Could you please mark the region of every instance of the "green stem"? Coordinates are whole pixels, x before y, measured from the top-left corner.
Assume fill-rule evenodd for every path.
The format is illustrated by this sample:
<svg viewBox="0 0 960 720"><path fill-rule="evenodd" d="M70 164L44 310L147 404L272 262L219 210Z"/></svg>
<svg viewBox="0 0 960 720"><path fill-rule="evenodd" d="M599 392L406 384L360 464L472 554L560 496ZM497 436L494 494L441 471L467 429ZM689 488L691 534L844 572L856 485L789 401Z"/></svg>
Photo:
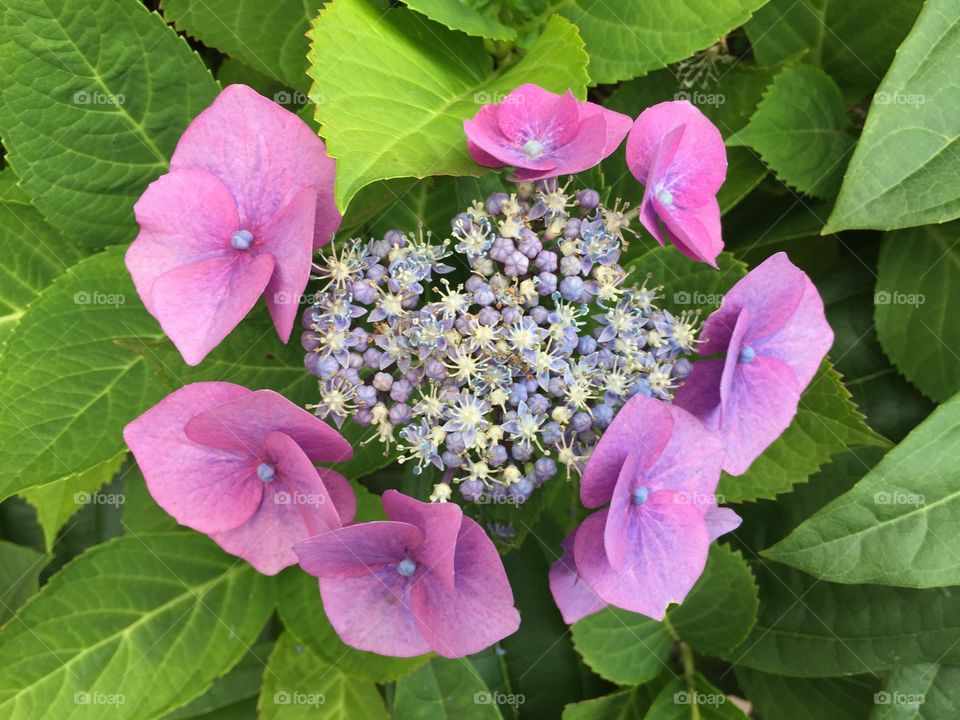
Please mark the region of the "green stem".
<svg viewBox="0 0 960 720"><path fill-rule="evenodd" d="M684 675L690 700L691 716L693 720L700 720L700 715L697 700L697 692L695 678L695 666L694 662L693 651L687 643L681 641L679 644Z"/></svg>

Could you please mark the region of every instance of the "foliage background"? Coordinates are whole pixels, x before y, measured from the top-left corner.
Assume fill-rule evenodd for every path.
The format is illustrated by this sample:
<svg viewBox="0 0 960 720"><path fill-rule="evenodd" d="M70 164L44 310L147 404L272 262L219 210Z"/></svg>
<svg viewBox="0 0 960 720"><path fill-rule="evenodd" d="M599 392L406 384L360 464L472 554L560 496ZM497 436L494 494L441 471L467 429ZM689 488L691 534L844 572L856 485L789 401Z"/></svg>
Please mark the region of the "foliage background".
<svg viewBox="0 0 960 720"><path fill-rule="evenodd" d="M960 704L960 328L953 317L960 293L960 92L954 76L960 49L960 5L954 0L404 0L162 1L7 0L0 8L0 258L0 713L3 717L264 718L744 718L728 695L749 699L758 718L951 718ZM632 268L664 284L667 308L712 310L746 268L783 249L806 270L823 294L837 341L789 430L740 479L723 478L720 491L746 521L712 552L706 573L683 606L673 608L664 623L611 609L566 628L548 595L545 575L577 513L573 488L557 479L512 518L517 533L500 544L524 621L518 634L467 661L383 659L342 646L325 619L314 582L295 568L268 579L175 523L153 504L119 434L124 424L181 384L208 379L272 388L305 405L317 394L297 346L279 346L260 307L200 367L187 368L138 300L121 260L136 231L131 204L164 171L179 134L224 84L247 83L314 124L338 161L337 202L345 212L343 234L372 234L419 225L444 234L451 215L504 182L468 160L460 121L525 81L575 93L634 116L651 103L683 97L696 104L722 129L731 165L721 196L727 250L716 273L640 237L631 247ZM369 444L344 469L361 495L362 518L377 518L376 493L391 484L422 496L428 478L414 482ZM621 150L587 177L607 197L638 202L641 189L626 171ZM481 507L485 522L507 519Z"/></svg>

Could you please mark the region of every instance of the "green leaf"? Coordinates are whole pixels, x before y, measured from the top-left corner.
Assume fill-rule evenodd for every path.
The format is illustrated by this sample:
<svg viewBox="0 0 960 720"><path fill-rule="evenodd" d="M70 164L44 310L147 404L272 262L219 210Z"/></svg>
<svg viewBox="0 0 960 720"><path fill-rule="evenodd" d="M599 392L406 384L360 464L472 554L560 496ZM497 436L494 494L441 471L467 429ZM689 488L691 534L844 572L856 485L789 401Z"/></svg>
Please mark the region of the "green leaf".
<svg viewBox="0 0 960 720"><path fill-rule="evenodd" d="M647 248L635 241L627 251L627 259L623 264L629 272L628 282L640 285L649 275L648 285L663 285L663 296L655 301L656 305L673 313L698 310L707 315L718 308L725 292L746 275L747 267L728 253L722 253L717 257L718 271L702 263L693 263L672 246Z"/></svg>
<svg viewBox="0 0 960 720"><path fill-rule="evenodd" d="M620 685L629 685L645 683L656 677L667 667L666 660L674 641L665 625L650 618L611 606L579 621L571 627L574 645L588 666L602 677Z"/></svg>
<svg viewBox="0 0 960 720"><path fill-rule="evenodd" d="M818 373L800 398L797 413L787 430L755 460L745 474L735 477L723 474L717 493L722 502L739 502L761 498L772 498L803 482L825 464L833 454L855 446L886 446L889 442L869 429L838 374L826 359Z"/></svg>
<svg viewBox="0 0 960 720"><path fill-rule="evenodd" d="M126 456L126 451L124 450L115 456L82 473L69 476L43 486L26 490L20 495L36 508L38 521L43 531L45 546L48 551L53 547L58 532L81 507L91 502L123 503L123 495L100 496L96 492L109 482L120 469Z"/></svg>
<svg viewBox="0 0 960 720"><path fill-rule="evenodd" d="M24 602L38 590L40 573L46 563L46 556L31 548L0 539L0 626L4 626Z"/></svg>
<svg viewBox="0 0 960 720"><path fill-rule="evenodd" d="M209 718L211 714L218 712L235 712L234 708L240 702L252 700L254 713L257 698L264 673L273 645L273 641L262 641L255 644L230 672L215 681L210 689L187 705L165 716L163 720L189 720L195 718ZM237 717L231 714L227 717Z"/></svg>
<svg viewBox="0 0 960 720"><path fill-rule="evenodd" d="M96 546L56 574L29 605L0 634L0 713L5 717L45 717L103 718L105 706L123 718L152 718L189 701L206 690L216 677L228 671L247 651L271 614L274 602L272 581L215 547L207 538L192 533L121 538Z"/></svg>
<svg viewBox="0 0 960 720"><path fill-rule="evenodd" d="M188 122L213 100L218 88L202 62L162 19L139 2L113 0L91 3L81 0L52 0L39 4L30 0L8 0L0 12L0 74L7 78L0 103L0 128L10 164L16 169L23 189L43 215L74 242L90 248L131 240L136 228L131 207L149 182L165 171L174 146Z"/></svg>
<svg viewBox="0 0 960 720"><path fill-rule="evenodd" d="M749 566L738 551L732 551L727 545L715 544L711 546L704 572L682 604L667 611L666 621L676 635L700 654L723 656L737 646L749 632L756 620L758 608L757 585Z"/></svg>
<svg viewBox="0 0 960 720"><path fill-rule="evenodd" d="M0 344L7 337L24 313L28 304L59 275L83 257L85 253L70 242L66 242L42 217L23 194L12 171L8 168L0 172L0 249L3 253L4 261L0 267Z"/></svg>
<svg viewBox="0 0 960 720"><path fill-rule="evenodd" d="M839 187L849 153L855 142L850 132L851 124L845 112L844 99L838 87L825 72L811 66L801 65L786 68L775 77L747 126L727 142L731 145L745 145L755 149L780 180L806 194L821 197L832 197Z"/></svg>
<svg viewBox="0 0 960 720"><path fill-rule="evenodd" d="M869 720L940 720L954 716L960 704L960 665L924 664L896 668L887 675L883 689L874 696L875 706Z"/></svg>
<svg viewBox="0 0 960 720"><path fill-rule="evenodd" d="M327 662L286 632L277 641L266 668L259 703L260 717L266 720L297 720L301 718L322 718L332 720L352 720L356 718L375 720L387 720L388 714L375 684L371 681L350 676L338 664Z"/></svg>
<svg viewBox="0 0 960 720"><path fill-rule="evenodd" d="M590 56L589 72L592 84L609 84L639 76L685 58L697 51L713 45L720 38L745 22L767 0L693 0L681 3L652 3L641 0L628 0L615 3L591 2L584 0L560 0L554 3L553 12L558 12L579 26Z"/></svg>
<svg viewBox="0 0 960 720"><path fill-rule="evenodd" d="M493 17L483 13L472 5L476 4L470 0L403 0L408 7L453 30L458 30L469 35L498 40L514 40L518 37L516 30L503 24Z"/></svg>
<svg viewBox="0 0 960 720"><path fill-rule="evenodd" d="M935 587L960 584L960 557L954 549L960 539L960 491L958 487L960 472L956 459L960 453L960 399L959 395L937 409L850 491L832 502L802 524L784 540L765 551L765 555L804 570L820 578L843 583L872 583L910 587Z"/></svg>
<svg viewBox="0 0 960 720"><path fill-rule="evenodd" d="M466 720L499 720L502 716L497 705L523 703L522 696L492 694L469 661L465 659L451 660L435 658L421 668L397 681L392 717L396 720L432 720L436 718L454 718Z"/></svg>
<svg viewBox="0 0 960 720"><path fill-rule="evenodd" d="M956 31L960 18L960 6L953 0L927 0L915 25L899 49L873 100L862 134L854 153L828 227L831 232L855 228L891 229L944 222L960 216L960 187L956 180L960 131L954 121L960 109L956 91L952 61L960 51L960 35Z"/></svg>
<svg viewBox="0 0 960 720"><path fill-rule="evenodd" d="M699 673L695 673L691 688L683 678L674 679L662 688L645 716L645 720L746 720L747 716L728 700L727 696Z"/></svg>
<svg viewBox="0 0 960 720"><path fill-rule="evenodd" d="M760 615L751 633L729 656L734 664L773 673L801 677L829 677L877 672L915 663L941 661L954 664L960 660L960 588L920 590L881 586L843 585L818 580L797 570L775 563L764 563L754 567L760 586Z"/></svg>
<svg viewBox="0 0 960 720"><path fill-rule="evenodd" d="M766 673L738 666L734 672L747 697L765 720L821 720L825 718L832 720L864 720L874 706L874 694L878 688L878 680L869 676L818 679L794 678Z"/></svg>
<svg viewBox="0 0 960 720"><path fill-rule="evenodd" d="M960 389L960 327L949 320L952 309L960 305L960 251L956 247L960 237L960 221L949 224L908 229L885 234L881 244L875 300L877 334L884 351L907 378L930 398L943 403Z"/></svg>
<svg viewBox="0 0 960 720"><path fill-rule="evenodd" d="M183 0L162 0L163 15L179 30L277 80L304 93L308 86L306 57L308 50L308 43L305 36L310 23L322 5L322 0L273 0L269 2L237 2L230 0L206 0L200 3Z"/></svg>
<svg viewBox="0 0 960 720"><path fill-rule="evenodd" d="M165 390L141 356L119 349L116 338L139 337L162 338L159 328L140 303L122 263L123 247L114 247L79 262L39 295L7 340L7 349L0 361L0 431L5 439L0 452L0 498L74 474L84 472L117 454L123 447L122 426L165 395Z"/></svg>
<svg viewBox="0 0 960 720"><path fill-rule="evenodd" d="M567 705L564 709L562 720L643 720L653 701L661 688L662 683L653 681L648 683L608 695Z"/></svg>
<svg viewBox="0 0 960 720"><path fill-rule="evenodd" d="M840 2L825 0L771 0L744 26L755 56L760 64L773 65L805 53L805 60L818 65L837 81L847 98L857 100L874 91L892 60L896 49L913 24L923 0L844 0Z"/></svg>
<svg viewBox="0 0 960 720"><path fill-rule="evenodd" d="M336 202L342 210L362 187L380 179L437 175L479 175L488 170L475 164L467 153L462 121L473 116L484 103L491 102L523 83L536 83L552 91L571 89L581 99L585 94L587 57L575 27L561 18L551 19L544 33L520 61L504 69L494 70L492 58L484 52L482 41L450 30L408 9L377 10L368 0L335 0L320 13L310 31L310 75L315 81L310 94L331 155L337 159Z"/></svg>
<svg viewBox="0 0 960 720"><path fill-rule="evenodd" d="M382 682L396 679L425 663L429 656L410 658L393 658L355 649L346 645L341 641L324 613L317 580L294 566L280 574L280 586L278 612L287 630L326 663L334 665L341 671L351 676Z"/></svg>

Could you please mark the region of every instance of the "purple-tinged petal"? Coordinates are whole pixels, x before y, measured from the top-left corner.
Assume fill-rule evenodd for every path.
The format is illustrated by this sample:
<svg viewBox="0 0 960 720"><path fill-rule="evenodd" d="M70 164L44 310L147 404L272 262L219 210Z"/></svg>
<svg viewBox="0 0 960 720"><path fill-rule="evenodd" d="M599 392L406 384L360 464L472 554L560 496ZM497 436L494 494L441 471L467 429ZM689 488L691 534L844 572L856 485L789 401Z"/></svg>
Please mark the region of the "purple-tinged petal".
<svg viewBox="0 0 960 720"><path fill-rule="evenodd" d="M576 534L576 529L563 539L563 556L551 566L549 573L549 586L555 602L565 622L570 625L585 617L601 610L608 605L582 579L576 568L574 557L574 538Z"/></svg>
<svg viewBox="0 0 960 720"><path fill-rule="evenodd" d="M517 166L544 171L554 168L557 164L546 155L533 159L523 152L523 144L514 142L502 134L498 121L498 106L488 105L480 109L474 119L464 121L464 128L469 143L487 155L496 158L504 164Z"/></svg>
<svg viewBox="0 0 960 720"><path fill-rule="evenodd" d="M390 520L408 523L419 528L424 533L424 541L417 549L415 559L419 564L448 589L453 589L455 585L455 558L457 551L458 535L463 517L460 507L453 503L427 503L416 500L395 490L386 490L382 497L383 508Z"/></svg>
<svg viewBox="0 0 960 720"><path fill-rule="evenodd" d="M707 527L710 542L738 528L742 522L742 518L729 508L715 506L708 509L705 515L705 520Z"/></svg>
<svg viewBox="0 0 960 720"><path fill-rule="evenodd" d="M605 142L603 152L604 158L613 153L620 145L629 132L634 122L632 118L624 114L610 110L592 102L581 102L579 106L579 118L580 123L595 115L601 115L605 122Z"/></svg>
<svg viewBox="0 0 960 720"><path fill-rule="evenodd" d="M651 490L644 475L644 460L642 451L634 450L629 453L622 466L619 474L608 511L604 531L604 546L607 560L614 571L618 572L622 570L630 541L629 533L630 515L640 509L633 499L633 490L641 488L645 494Z"/></svg>
<svg viewBox="0 0 960 720"><path fill-rule="evenodd" d="M265 446L266 459L275 469L274 480L264 484L264 492L258 509L249 520L229 531L210 535L225 551L246 559L258 572L272 576L286 567L297 564L297 557L292 548L295 543L337 528L341 522L331 497L311 462L292 438L280 432L272 432L267 435Z"/></svg>
<svg viewBox="0 0 960 720"><path fill-rule="evenodd" d="M562 95L555 94L533 84L525 84L515 89L500 103L496 105L496 116L501 133L510 141L522 145L529 137L544 141L548 146L558 146L570 142L577 133L578 117L578 103L570 90Z"/></svg>
<svg viewBox="0 0 960 720"><path fill-rule="evenodd" d="M188 365L196 365L228 335L251 310L269 282L274 270L275 260L267 254L254 257L212 258L172 269L157 278L151 289L154 315L167 335L176 346Z"/></svg>
<svg viewBox="0 0 960 720"><path fill-rule="evenodd" d="M622 570L617 573L609 564L604 548L604 528L608 511L601 510L588 517L579 528L574 545L576 564L584 579L597 594L609 604L659 620L663 619L669 603L681 603L704 570L709 542L705 520L700 512L691 505L678 502L674 494L669 491L659 491L650 495L639 512L631 513L628 531L630 539Z"/></svg>
<svg viewBox="0 0 960 720"><path fill-rule="evenodd" d="M254 232L262 238L263 250L273 256L276 262L273 274L265 292L265 300L278 335L284 343L288 342L295 322L300 314L302 296L310 277L313 249L312 243L317 197L316 188L308 187L297 196L278 214Z"/></svg>
<svg viewBox="0 0 960 720"><path fill-rule="evenodd" d="M492 155L486 152L468 138L467 143L468 152L473 160L478 164L485 167L500 168L506 166L506 163L502 162Z"/></svg>
<svg viewBox="0 0 960 720"><path fill-rule="evenodd" d="M668 237L680 252L691 259L705 263L715 268L717 267L716 259L724 247L721 231L720 209L716 198L710 198L701 206L694 209L686 209L679 206L666 207L655 195L652 199L654 209L666 228Z"/></svg>
<svg viewBox="0 0 960 720"><path fill-rule="evenodd" d="M338 462L352 458L352 449L347 441L335 430L318 418L272 390L257 390L230 402L226 402L198 413L186 425L186 435L201 444L224 449L245 451L262 446L269 431L280 431L292 437L313 462Z"/></svg>
<svg viewBox="0 0 960 720"><path fill-rule="evenodd" d="M327 244L340 223L340 217L333 200L335 162L328 155L322 141L297 115L283 108L243 84L226 87L208 108L199 114L184 132L171 159L170 169L193 168L205 170L218 178L230 191L236 200L241 222L246 226L255 226L276 215L307 187L315 187L318 194L314 232L314 248Z"/></svg>
<svg viewBox="0 0 960 720"><path fill-rule="evenodd" d="M579 173L596 165L604 158L604 152L606 145L606 124L603 115L593 115L582 121L579 126L575 137L569 142L551 151L550 155L556 163L554 175Z"/></svg>
<svg viewBox="0 0 960 720"><path fill-rule="evenodd" d="M412 605L417 626L430 645L432 650L445 657L457 658L481 651L515 632L520 624L519 614L513 604L513 594L498 552L490 539L479 525L470 518L463 517L456 543L455 588L448 587L431 572L413 582L411 590Z"/></svg>
<svg viewBox="0 0 960 720"><path fill-rule="evenodd" d="M423 542L424 537L420 529L407 523L392 521L377 521L347 526L309 538L295 544L293 548L304 571L323 580L351 578L372 574L386 568L394 574L400 575L396 570L397 565Z"/></svg>
<svg viewBox="0 0 960 720"><path fill-rule="evenodd" d="M342 523L345 525L353 522L357 511L357 502L356 495L348 480L338 472L325 468L317 468L317 472L328 491Z"/></svg>
<svg viewBox="0 0 960 720"><path fill-rule="evenodd" d="M693 363L691 372L674 394L674 404L686 410L697 417L706 425L711 428L716 428L718 420L709 419L715 415L719 416L720 400L720 389L725 363L722 359L702 359Z"/></svg>
<svg viewBox="0 0 960 720"><path fill-rule="evenodd" d="M599 507L610 501L623 463L632 450L638 450L646 466L652 464L660 454L669 440L674 421L669 405L638 393L626 403L603 434L584 469L581 481L580 496L584 505L591 508Z"/></svg>
<svg viewBox="0 0 960 720"><path fill-rule="evenodd" d="M155 501L181 524L206 533L221 532L235 528L248 520L258 508L263 492L263 484L256 476L257 457L249 453L205 447L191 440L184 432L184 426L192 416L211 406L232 401L250 394L249 390L230 383L208 382L188 385L172 393L125 427L124 438L135 457L146 481L147 487Z"/></svg>

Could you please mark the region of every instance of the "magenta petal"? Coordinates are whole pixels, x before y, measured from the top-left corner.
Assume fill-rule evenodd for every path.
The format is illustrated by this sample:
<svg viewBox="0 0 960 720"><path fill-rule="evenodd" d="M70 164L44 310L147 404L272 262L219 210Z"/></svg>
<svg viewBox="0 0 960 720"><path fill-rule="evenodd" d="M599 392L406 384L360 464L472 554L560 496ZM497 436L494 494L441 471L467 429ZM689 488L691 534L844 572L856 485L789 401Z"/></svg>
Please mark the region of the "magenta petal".
<svg viewBox="0 0 960 720"><path fill-rule="evenodd" d="M597 594L609 604L659 620L663 619L669 603L681 603L704 570L709 540L704 518L695 507L675 501L669 491L661 491L650 496L640 512L631 514L628 550L622 570L617 573L608 563L604 548L604 529L607 511L600 511L588 517L577 532L574 547L576 564L584 579Z"/></svg>
<svg viewBox="0 0 960 720"><path fill-rule="evenodd" d="M512 91L502 102L495 106L499 129L509 141L522 145L528 138L532 137L542 140L550 140L552 145L560 145L569 142L576 133L578 120L578 103L569 90L562 95L555 94L533 84L525 84Z"/></svg>
<svg viewBox="0 0 960 720"><path fill-rule="evenodd" d="M556 169L555 174L574 174L590 168L598 164L604 157L604 152L606 145L606 124L603 115L592 115L581 121L575 137L571 141L556 149L551 154L556 163Z"/></svg>
<svg viewBox="0 0 960 720"><path fill-rule="evenodd" d="M325 468L317 468L317 472L329 493L342 523L345 525L354 521L357 509L357 502L356 495L348 480L338 472Z"/></svg>
<svg viewBox="0 0 960 720"><path fill-rule="evenodd" d="M592 453L582 475L580 491L581 500L585 506L592 508L600 507L610 501L623 463L631 451L637 449L647 466L653 463L669 440L674 423L669 404L638 394L626 403L603 434Z"/></svg>
<svg viewBox="0 0 960 720"><path fill-rule="evenodd" d="M230 450L242 450L261 447L270 431L282 432L293 438L313 462L338 462L352 458L352 448L340 434L320 419L271 390L258 390L232 402L226 402L199 413L186 424L186 434L197 443Z"/></svg>
<svg viewBox="0 0 960 720"><path fill-rule="evenodd" d="M475 163L485 167L500 168L505 166L506 164L483 150L468 138L467 143L468 152Z"/></svg>
<svg viewBox="0 0 960 720"><path fill-rule="evenodd" d="M470 518L463 517L456 543L455 588L448 587L431 574L424 575L412 585L411 593L414 616L421 634L428 640L432 650L445 657L456 658L481 651L516 631L520 623L519 614L513 605L512 591L498 552L492 542L480 526Z"/></svg>
<svg viewBox="0 0 960 720"><path fill-rule="evenodd" d="M322 579L333 578L341 579L367 575L388 567L391 573L396 574L396 565L423 542L423 533L417 528L407 523L390 521L378 521L345 526L296 543L293 548L302 568L310 574Z"/></svg>
<svg viewBox="0 0 960 720"><path fill-rule="evenodd" d="M265 300L278 335L283 342L288 342L294 324L300 313L301 302L310 276L313 251L313 235L317 195L315 187L305 189L278 214L257 230L255 235L262 238L262 250L273 256L276 262L273 274L266 288Z"/></svg>
<svg viewBox="0 0 960 720"><path fill-rule="evenodd" d="M318 247L329 242L340 221L333 199L335 164L319 137L295 114L283 108L244 85L230 85L222 91L211 105L197 116L184 132L171 159L171 170L194 168L205 170L218 178L230 190L239 208L240 220L246 227L255 226L277 214L307 187L315 187L318 194L313 246Z"/></svg>
<svg viewBox="0 0 960 720"><path fill-rule="evenodd" d="M339 527L341 523L333 502L315 467L292 438L279 432L271 432L266 439L265 450L268 460L275 465L275 480L265 484L259 508L249 520L234 529L210 535L223 549L246 560L261 573L272 576L284 568L297 563L297 557L292 548L295 543Z"/></svg>
<svg viewBox="0 0 960 720"><path fill-rule="evenodd" d="M634 122L632 118L624 114L613 111L591 102L581 102L579 106L579 118L581 122L595 115L600 115L604 118L605 126L605 140L603 152L603 157L607 157L617 149L629 132Z"/></svg>
<svg viewBox="0 0 960 720"><path fill-rule="evenodd" d="M742 522L742 518L729 508L715 506L708 509L704 517L707 527L710 542L712 542L721 536L735 530Z"/></svg>
<svg viewBox="0 0 960 720"><path fill-rule="evenodd" d="M371 574L356 577L320 580L320 590L325 611L332 625L342 641L354 648L393 657L412 657L430 652L431 646L421 634L414 617L410 595L411 582L391 568L386 568Z"/></svg>
<svg viewBox="0 0 960 720"><path fill-rule="evenodd" d="M694 209L685 209L679 206L665 207L654 195L652 202L657 214L667 229L671 241L686 257L717 267L716 258L723 249L724 245L721 234L720 208L715 198L710 198L701 206Z"/></svg>
<svg viewBox="0 0 960 720"><path fill-rule="evenodd" d="M684 381L674 394L674 404L686 410L697 417L710 428L717 428L720 404L720 386L725 364L724 360L716 359L702 359L693 363L691 374ZM714 415L718 417L711 420Z"/></svg>
<svg viewBox="0 0 960 720"><path fill-rule="evenodd" d="M275 260L267 254L254 257L212 258L172 269L157 279L152 286L153 313L166 334L176 346L187 364L196 365L231 332L250 311L264 290L273 272Z"/></svg>
<svg viewBox="0 0 960 720"><path fill-rule="evenodd" d="M485 154L478 156L483 159L487 156L495 158L506 165L511 165L543 171L547 171L555 167L556 163L548 154L533 160L523 152L521 143L509 139L502 133L498 121L498 106L486 105L480 109L474 119L463 121L470 149L470 144Z"/></svg>
<svg viewBox="0 0 960 720"><path fill-rule="evenodd" d="M652 491L644 475L643 452L635 450L629 453L621 468L610 504L604 530L604 546L607 559L613 570L619 572L622 568L629 544L628 531L631 513L639 508L632 502L632 493L635 488L642 487Z"/></svg>
<svg viewBox="0 0 960 720"><path fill-rule="evenodd" d="M552 564L549 573L549 586L555 602L565 622L571 625L583 618L605 608L607 604L583 581L576 569L573 546L576 529L567 535L563 541L563 556Z"/></svg>
<svg viewBox="0 0 960 720"><path fill-rule="evenodd" d="M208 382L188 385L172 393L125 427L124 438L135 457L146 481L147 487L156 502L180 523L204 533L221 532L235 528L249 519L259 507L264 485L256 476L257 460L252 454L206 447L193 442L184 432L184 426L191 417L209 406L231 401L249 394L249 390L230 383Z"/></svg>
<svg viewBox="0 0 960 720"><path fill-rule="evenodd" d="M447 588L452 589L455 584L455 574L454 565L457 548L457 540L463 517L461 509L454 503L427 503L418 501L395 490L388 490L383 493L382 500L383 507L389 519L414 525L424 533L424 541L417 549L415 559Z"/></svg>
<svg viewBox="0 0 960 720"><path fill-rule="evenodd" d="M239 228L236 205L227 188L214 176L200 170L185 170L164 175L149 185L133 208L141 230L127 251L125 262L144 305L154 316L153 286L158 277L174 269L200 261L220 257L230 257L236 253L229 245L231 234Z"/></svg>

